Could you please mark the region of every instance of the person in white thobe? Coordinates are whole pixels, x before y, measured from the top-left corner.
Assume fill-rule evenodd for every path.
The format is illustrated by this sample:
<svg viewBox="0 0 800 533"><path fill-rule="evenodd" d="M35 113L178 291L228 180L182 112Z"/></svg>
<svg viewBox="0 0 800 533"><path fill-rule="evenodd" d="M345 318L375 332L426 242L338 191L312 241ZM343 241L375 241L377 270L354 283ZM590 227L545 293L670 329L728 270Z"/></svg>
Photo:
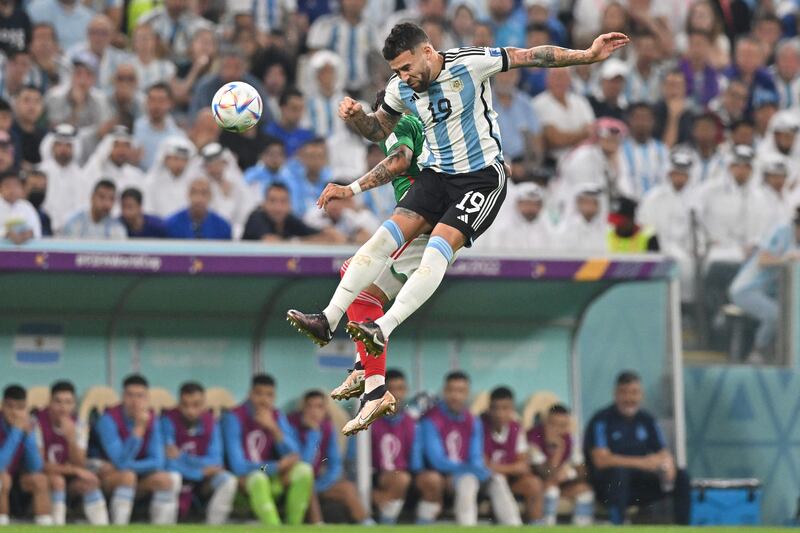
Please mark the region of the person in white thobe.
<svg viewBox="0 0 800 533"><path fill-rule="evenodd" d="M145 185L145 175L138 167L132 164L135 154L133 139L128 129L123 126L118 126L102 140L84 168L84 191L93 191L96 184L103 178L113 182L118 192L131 187L141 190ZM115 205L112 215L116 216L119 211L119 207Z"/></svg>
<svg viewBox="0 0 800 533"><path fill-rule="evenodd" d="M602 207L601 197L604 192L594 184L589 183L579 186L575 197L575 209L556 228L554 235L555 247L559 250L572 254L607 254L607 237L609 226L607 219L607 210Z"/></svg>
<svg viewBox="0 0 800 533"><path fill-rule="evenodd" d="M147 204L147 210L163 218L168 217L185 208L186 200L190 183L195 177L190 174L192 170L188 164L195 154L194 145L184 137L176 136L167 139L157 154L154 164L146 178L148 192L145 196Z"/></svg>
<svg viewBox="0 0 800 533"><path fill-rule="evenodd" d="M506 212L498 216L497 220L476 243L474 248L483 251L500 253L517 252L531 254L551 250L554 246L554 233L555 229L544 207L544 194L541 188L533 183L525 182L517 185L509 194L501 210Z"/></svg>
<svg viewBox="0 0 800 533"><path fill-rule="evenodd" d="M51 225L54 233L59 233L68 219L78 211L87 207L90 194L90 190L87 186L83 171L79 165L81 145L76 127L65 123L57 126L45 136L40 145L40 153L42 160L38 168L42 172L48 177L47 192L44 203L42 208L51 216Z"/></svg>

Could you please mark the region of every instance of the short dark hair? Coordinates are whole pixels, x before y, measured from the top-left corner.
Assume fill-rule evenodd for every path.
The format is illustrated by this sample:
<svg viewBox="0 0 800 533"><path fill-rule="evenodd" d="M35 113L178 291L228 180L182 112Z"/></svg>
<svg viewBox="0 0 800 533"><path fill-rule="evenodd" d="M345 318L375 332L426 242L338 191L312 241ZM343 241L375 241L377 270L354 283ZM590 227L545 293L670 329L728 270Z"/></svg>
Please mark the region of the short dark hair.
<svg viewBox="0 0 800 533"><path fill-rule="evenodd" d="M75 396L76 393L74 385L71 381L65 380L58 380L52 384L50 390L51 396L56 394L60 392L68 392Z"/></svg>
<svg viewBox="0 0 800 533"><path fill-rule="evenodd" d="M445 377L445 382L448 383L452 381L467 381L468 383L471 381L468 375L464 372L460 370L456 370L448 373Z"/></svg>
<svg viewBox="0 0 800 533"><path fill-rule="evenodd" d="M171 88L168 83L162 82L156 82L151 85L147 88L146 93L148 95L155 90L163 90L172 101L173 95Z"/></svg>
<svg viewBox="0 0 800 533"><path fill-rule="evenodd" d="M710 111L706 111L698 114L693 118L692 125L693 126L699 122L705 121L712 122L715 126L720 127L720 120L718 116L714 113Z"/></svg>
<svg viewBox="0 0 800 533"><path fill-rule="evenodd" d="M551 33L547 25L542 23L533 22L526 25L526 33L538 32Z"/></svg>
<svg viewBox="0 0 800 533"><path fill-rule="evenodd" d="M395 25L386 39L382 52L383 57L386 61L390 61L394 59L405 51L413 50L414 48L423 43L430 42L428 37L424 30L419 26L410 22L406 22Z"/></svg>
<svg viewBox="0 0 800 533"><path fill-rule="evenodd" d="M21 55L29 55L29 53L26 49L22 48L15 47L11 46L6 52L6 61L10 61Z"/></svg>
<svg viewBox="0 0 800 533"><path fill-rule="evenodd" d="M27 394L25 389L21 385L17 384L13 384L6 386L3 392L3 400L26 400Z"/></svg>
<svg viewBox="0 0 800 533"><path fill-rule="evenodd" d="M271 146L278 145L285 149L285 143L281 138L269 135L264 141L262 152Z"/></svg>
<svg viewBox="0 0 800 533"><path fill-rule="evenodd" d="M122 384L124 389L131 385L142 386L149 389L149 384L146 378L140 374L137 373L128 375L124 380Z"/></svg>
<svg viewBox="0 0 800 533"><path fill-rule="evenodd" d="M732 131L744 126L744 127L755 128L755 124L753 120L748 118L742 118L737 120L736 120L731 124L729 129Z"/></svg>
<svg viewBox="0 0 800 533"><path fill-rule="evenodd" d="M296 97L303 99L304 97L303 93L295 87L287 87L280 96L279 101L279 106L282 107L286 105L291 98Z"/></svg>
<svg viewBox="0 0 800 533"><path fill-rule="evenodd" d="M143 202L143 193L137 188L131 187L125 189L122 193L120 198L123 200L130 198L134 200L140 207Z"/></svg>
<svg viewBox="0 0 800 533"><path fill-rule="evenodd" d="M92 192L95 193L102 188L110 189L116 193L116 186L114 182L109 179L103 178L98 181L93 188Z"/></svg>
<svg viewBox="0 0 800 533"><path fill-rule="evenodd" d="M10 103L4 98L0 98L0 112L13 112L12 107Z"/></svg>
<svg viewBox="0 0 800 533"><path fill-rule="evenodd" d="M305 142L301 145L301 148L306 146L313 145L327 145L326 140L326 139L320 136L315 136Z"/></svg>
<svg viewBox="0 0 800 533"><path fill-rule="evenodd" d="M189 381L183 383L180 387L179 392L179 396L198 393L203 393L205 390L203 386L199 383L195 381Z"/></svg>
<svg viewBox="0 0 800 533"><path fill-rule="evenodd" d="M491 391L490 396L490 402L498 400L512 400L513 402L514 397L513 393L511 389L505 386L500 386Z"/></svg>
<svg viewBox="0 0 800 533"><path fill-rule="evenodd" d="M652 115L654 112L653 107L649 103L640 101L630 104L626 114L629 119L635 111L643 109L649 111Z"/></svg>
<svg viewBox="0 0 800 533"><path fill-rule="evenodd" d="M391 380L397 379L401 379L405 380L406 378L405 374L400 370L396 368L391 368L386 370L385 377L385 381L387 382Z"/></svg>
<svg viewBox="0 0 800 533"><path fill-rule="evenodd" d="M251 380L251 387L262 386L268 386L275 387L275 381L274 377L269 374L264 373L260 373L253 376Z"/></svg>
<svg viewBox="0 0 800 533"><path fill-rule="evenodd" d="M18 95L22 94L22 92L27 91L33 91L39 94L40 96L43 95L43 91L38 87L35 85L29 83L24 85L23 86L20 90L19 89Z"/></svg>
<svg viewBox="0 0 800 533"><path fill-rule="evenodd" d="M562 403L556 403L551 406L548 410L548 415L570 415L570 409Z"/></svg>
<svg viewBox="0 0 800 533"><path fill-rule="evenodd" d="M303 401L304 403L308 401L313 399L320 398L324 400L325 396L321 390L317 389L313 389L306 392L303 397Z"/></svg>
<svg viewBox="0 0 800 533"><path fill-rule="evenodd" d="M712 44L714 40L714 36L712 32L698 28L694 27L688 30L687 35L689 37L696 36L700 36L706 39Z"/></svg>
<svg viewBox="0 0 800 533"><path fill-rule="evenodd" d="M627 385L633 383L641 383L641 378L638 373L632 370L626 370L619 373L616 379L616 387Z"/></svg>
<svg viewBox="0 0 800 533"><path fill-rule="evenodd" d="M16 173L13 168L1 173L0 174L0 184L9 179L18 179L21 183L22 179L17 171Z"/></svg>
<svg viewBox="0 0 800 533"><path fill-rule="evenodd" d="M273 190L280 190L285 192L288 194L290 194L289 188L284 184L279 182L276 182L271 184L266 188L265 193L265 197Z"/></svg>

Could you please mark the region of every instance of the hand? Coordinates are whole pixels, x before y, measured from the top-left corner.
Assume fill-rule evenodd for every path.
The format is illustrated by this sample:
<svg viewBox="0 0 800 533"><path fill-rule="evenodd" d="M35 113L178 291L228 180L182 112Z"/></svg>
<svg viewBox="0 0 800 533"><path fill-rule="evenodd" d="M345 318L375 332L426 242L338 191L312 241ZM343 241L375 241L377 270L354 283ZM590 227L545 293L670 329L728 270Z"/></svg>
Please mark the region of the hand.
<svg viewBox="0 0 800 533"><path fill-rule="evenodd" d="M223 471L223 468L220 466L206 466L203 471L204 477L210 477L215 475Z"/></svg>
<svg viewBox="0 0 800 533"><path fill-rule="evenodd" d="M75 440L76 432L75 424L71 417L67 416L63 416L59 421L58 427L60 431L67 441L71 442Z"/></svg>
<svg viewBox="0 0 800 533"><path fill-rule="evenodd" d="M99 485L99 481L97 476L94 473L87 469L78 467L75 467L73 474L79 479L87 482L94 485Z"/></svg>
<svg viewBox="0 0 800 533"><path fill-rule="evenodd" d="M256 411L254 418L256 422L264 429L273 432L277 429L277 425L272 410L267 409L264 409Z"/></svg>
<svg viewBox="0 0 800 533"><path fill-rule="evenodd" d="M283 474L287 473L293 466L299 462L299 456L296 454L290 454L280 459L278 463L278 470L279 474Z"/></svg>
<svg viewBox="0 0 800 533"><path fill-rule="evenodd" d="M625 34L616 32L604 34L596 38L588 51L592 63L605 60L615 51L627 45L631 41Z"/></svg>
<svg viewBox="0 0 800 533"><path fill-rule="evenodd" d="M331 200L338 199L346 199L355 195L350 187L331 183L329 183L323 191L317 201L317 208L324 209Z"/></svg>
<svg viewBox="0 0 800 533"><path fill-rule="evenodd" d="M338 112L340 118L346 121L351 119L360 114L364 114L362 106L359 102L349 97L345 97L340 104Z"/></svg>
<svg viewBox="0 0 800 533"><path fill-rule="evenodd" d="M17 415L13 421L12 425L20 430L25 433L29 433L32 429L32 424L30 418L27 413L23 412Z"/></svg>
<svg viewBox="0 0 800 533"><path fill-rule="evenodd" d="M649 471L657 472L660 471L664 462L664 458L658 454L650 454L642 458L643 462L643 469Z"/></svg>
<svg viewBox="0 0 800 533"><path fill-rule="evenodd" d="M172 444L166 447L166 455L168 459L176 459L181 455L181 451L180 450L176 445Z"/></svg>
<svg viewBox="0 0 800 533"><path fill-rule="evenodd" d="M682 97L678 98L674 98L666 100L665 102L669 115L673 117L677 117L683 114L686 108L687 104L687 100Z"/></svg>

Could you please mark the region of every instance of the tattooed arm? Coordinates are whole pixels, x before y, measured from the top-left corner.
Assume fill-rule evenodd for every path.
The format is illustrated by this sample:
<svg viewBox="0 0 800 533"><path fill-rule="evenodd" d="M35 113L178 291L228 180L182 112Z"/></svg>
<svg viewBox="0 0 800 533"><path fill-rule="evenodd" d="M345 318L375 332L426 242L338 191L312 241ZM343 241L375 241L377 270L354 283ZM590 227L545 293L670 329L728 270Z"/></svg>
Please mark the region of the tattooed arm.
<svg viewBox="0 0 800 533"><path fill-rule="evenodd" d="M388 113L381 108L374 112L369 114L365 113L361 104L349 97L345 97L339 107L339 117L351 124L366 138L374 142L378 142L383 140L390 135L392 131L400 119L400 115L394 116Z"/></svg>
<svg viewBox="0 0 800 533"><path fill-rule="evenodd" d="M575 50L552 46L542 46L526 49L507 47L506 51L509 58L509 68L533 67L548 68L564 67L574 65L593 63L607 59L614 51L628 44L629 38L621 33L609 33L597 37L591 47L585 50Z"/></svg>
<svg viewBox="0 0 800 533"><path fill-rule="evenodd" d="M412 150L405 145L400 144L388 156L357 181L358 186L362 192L375 188L390 182L395 178L405 173L410 166L413 156ZM355 193L351 187L331 183L327 185L317 202L318 208L324 208L332 200L352 197Z"/></svg>

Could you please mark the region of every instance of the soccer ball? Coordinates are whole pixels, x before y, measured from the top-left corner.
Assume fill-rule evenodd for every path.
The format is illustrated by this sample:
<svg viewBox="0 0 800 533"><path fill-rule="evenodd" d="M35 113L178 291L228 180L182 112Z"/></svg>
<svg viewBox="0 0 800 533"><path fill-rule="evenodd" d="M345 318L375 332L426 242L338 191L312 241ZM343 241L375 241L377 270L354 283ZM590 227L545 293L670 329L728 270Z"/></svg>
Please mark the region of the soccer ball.
<svg viewBox="0 0 800 533"><path fill-rule="evenodd" d="M256 89L248 84L240 81L236 81L225 84L217 91L212 100L212 110L214 118L219 127L227 131L241 133L255 126L262 115L262 100Z"/></svg>

